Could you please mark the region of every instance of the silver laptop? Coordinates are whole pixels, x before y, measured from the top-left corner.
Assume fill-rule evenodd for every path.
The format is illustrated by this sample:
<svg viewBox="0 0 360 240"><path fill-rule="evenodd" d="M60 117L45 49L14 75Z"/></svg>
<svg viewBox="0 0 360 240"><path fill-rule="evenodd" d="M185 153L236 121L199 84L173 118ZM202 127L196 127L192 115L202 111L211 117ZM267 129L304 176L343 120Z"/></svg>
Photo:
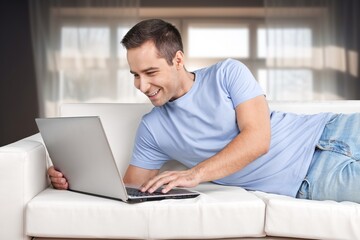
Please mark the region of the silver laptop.
<svg viewBox="0 0 360 240"><path fill-rule="evenodd" d="M119 172L100 119L98 116L88 117L70 117L48 118L39 118L35 119L51 159L55 168L63 173L69 184L69 190L108 198L120 200L131 203L153 200L192 198L198 196L198 192L177 188L172 190L165 194L160 189L153 193L143 193L137 189L129 187L124 185L121 174ZM127 138L127 136L122 137Z"/></svg>

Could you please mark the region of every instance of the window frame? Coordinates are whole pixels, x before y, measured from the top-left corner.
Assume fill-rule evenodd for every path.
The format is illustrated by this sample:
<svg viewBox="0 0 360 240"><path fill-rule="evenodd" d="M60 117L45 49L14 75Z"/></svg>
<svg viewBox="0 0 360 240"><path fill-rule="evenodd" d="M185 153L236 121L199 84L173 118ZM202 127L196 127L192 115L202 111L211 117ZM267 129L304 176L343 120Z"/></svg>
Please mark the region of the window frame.
<svg viewBox="0 0 360 240"><path fill-rule="evenodd" d="M300 70L304 69L312 71L313 75L313 93L318 88L318 84L315 80L319 74L317 70L311 67L297 66L268 67L266 58L258 57L257 50L258 52L258 29L266 27L265 19L263 16L249 17L236 17L232 16L228 17L184 17L179 16L171 18L163 18L163 19L172 23L178 28L182 35L187 69L191 71L197 69L192 66L203 67L208 66L225 59L223 58L191 58L186 54L188 51L188 29L191 24L218 25L230 25L249 26L249 57L245 58L234 58L247 65L257 80L259 77L259 70L267 69L271 70L275 69L282 70L296 69ZM91 26L89 26L89 22L84 23L84 27L108 26L110 30L110 41L109 45L110 49L110 53L109 60L116 62L118 64L110 64L108 71L110 72L109 76L115 80L113 81L118 81L118 71L128 68L126 61L119 61L118 56L120 44L120 39L118 39L118 29L121 25L122 18L114 18L110 21L106 18L96 18L91 23L90 21ZM319 39L318 33L319 29L316 17L310 18L306 21L295 18L291 19L289 26L294 27L306 24L312 30L314 45ZM54 32L54 37L58 39L58 45L56 49L61 50L61 28L64 26L72 26L79 27L79 19L76 17L68 17L62 18ZM116 100L121 99L121 96L117 96L119 93L115 93L115 97L109 99ZM60 95L64 95L63 89L60 89ZM65 98L64 96L60 96L60 100ZM288 17L284 17L283 19L288 19ZM147 18L139 19L140 21ZM61 74L59 72L59 80ZM301 22L300 25L296 22Z"/></svg>

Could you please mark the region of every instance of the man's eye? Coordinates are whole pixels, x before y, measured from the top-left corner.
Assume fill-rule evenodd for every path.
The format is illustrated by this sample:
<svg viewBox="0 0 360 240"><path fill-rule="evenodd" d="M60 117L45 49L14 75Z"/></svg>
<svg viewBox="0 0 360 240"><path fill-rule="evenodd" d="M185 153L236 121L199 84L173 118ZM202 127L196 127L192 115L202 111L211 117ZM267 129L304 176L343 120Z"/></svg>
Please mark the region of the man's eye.
<svg viewBox="0 0 360 240"><path fill-rule="evenodd" d="M156 74L156 72L148 72L147 75L152 76Z"/></svg>

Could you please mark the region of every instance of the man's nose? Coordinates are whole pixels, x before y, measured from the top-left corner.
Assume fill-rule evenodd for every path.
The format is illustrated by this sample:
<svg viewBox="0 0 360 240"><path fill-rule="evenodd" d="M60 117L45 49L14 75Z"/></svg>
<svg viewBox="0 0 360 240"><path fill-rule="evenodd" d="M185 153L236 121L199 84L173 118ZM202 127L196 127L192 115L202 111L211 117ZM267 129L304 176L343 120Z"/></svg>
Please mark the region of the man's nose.
<svg viewBox="0 0 360 240"><path fill-rule="evenodd" d="M148 81L145 77L141 77L143 78L139 79L139 90L144 93L145 93L149 90L150 86L149 82Z"/></svg>

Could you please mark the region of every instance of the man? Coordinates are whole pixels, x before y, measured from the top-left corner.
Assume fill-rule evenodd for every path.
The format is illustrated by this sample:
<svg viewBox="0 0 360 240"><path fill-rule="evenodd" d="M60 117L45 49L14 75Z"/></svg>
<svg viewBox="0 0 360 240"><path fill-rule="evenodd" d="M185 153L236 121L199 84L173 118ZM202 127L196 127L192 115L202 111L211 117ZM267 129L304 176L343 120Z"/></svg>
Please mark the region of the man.
<svg viewBox="0 0 360 240"><path fill-rule="evenodd" d="M125 183L141 186L141 190L152 192L162 186L164 193L175 187L193 187L202 182L211 181L221 184L239 186L251 190L256 190L302 198L319 199L347 200L360 202L360 184L356 184L360 172L359 161L350 154L348 148L344 149L343 142L348 142L346 146L359 147L360 138L350 130L345 135L339 126L344 124L349 128L360 124L360 114L342 116L329 113L324 113L313 115L300 115L278 112L270 112L263 92L250 72L242 63L231 59L226 60L209 67L192 72L188 72L185 67L185 61L181 37L177 29L168 23L158 19L149 19L136 24L123 38L122 43L127 50L127 58L134 81L135 87L145 94L155 106L151 112L143 117L137 132L133 156L124 178ZM54 187L60 189L68 189L68 183L61 173L50 167L48 172ZM169 171L158 174L160 168L166 161L175 159L190 168L184 171ZM329 191L331 186L337 188L338 192L334 194ZM326 161L331 158L331 164Z"/></svg>

